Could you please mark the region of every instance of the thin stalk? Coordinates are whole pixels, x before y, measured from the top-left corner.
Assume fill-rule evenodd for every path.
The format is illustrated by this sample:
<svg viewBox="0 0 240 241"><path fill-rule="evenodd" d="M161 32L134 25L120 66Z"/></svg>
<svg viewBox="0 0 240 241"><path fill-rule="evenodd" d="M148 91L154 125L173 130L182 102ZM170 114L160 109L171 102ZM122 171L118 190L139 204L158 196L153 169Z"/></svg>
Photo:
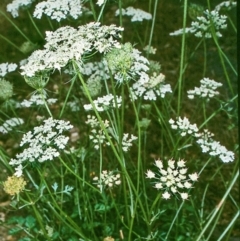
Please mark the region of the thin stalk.
<svg viewBox="0 0 240 241"><path fill-rule="evenodd" d="M97 19L97 22L99 22L102 16L104 9L106 5L107 0L105 0L101 8L100 13Z"/></svg>
<svg viewBox="0 0 240 241"><path fill-rule="evenodd" d="M8 17L7 16L5 13L0 10L0 13L10 22L21 35L29 42L33 44L31 40L19 29L21 28L17 28L19 27Z"/></svg>
<svg viewBox="0 0 240 241"><path fill-rule="evenodd" d="M185 31L186 25L187 13L187 9L188 1L186 0L184 0L184 7L183 24L183 31L182 40L181 51L180 66L180 70L178 82L178 99L177 110L177 114L179 117L181 106L182 94L183 88L182 90L183 80L184 67L185 53L185 38L186 36Z"/></svg>
<svg viewBox="0 0 240 241"><path fill-rule="evenodd" d="M153 34L155 25L156 17L157 10L158 0L155 0L154 9L152 23L150 34L149 39L148 45L147 58L149 57L149 51L151 46Z"/></svg>
<svg viewBox="0 0 240 241"><path fill-rule="evenodd" d="M183 207L184 202L183 200L180 206L176 212L176 214L174 218L173 219L167 234L165 238L165 240L168 240L168 237L176 220L182 207Z"/></svg>
<svg viewBox="0 0 240 241"><path fill-rule="evenodd" d="M0 34L0 37L3 39L15 48L19 51L24 54L24 52L16 45L8 39L4 37L4 36Z"/></svg>
<svg viewBox="0 0 240 241"><path fill-rule="evenodd" d="M203 236L205 232L209 227L212 221L213 221L215 217L218 213L220 209L226 200L232 188L237 180L237 179L239 175L239 170L238 170L235 175L227 190L219 203L216 207L211 217L208 221L205 226L201 232L198 236L196 240L197 241L201 240L202 235Z"/></svg>
<svg viewBox="0 0 240 241"><path fill-rule="evenodd" d="M237 211L237 212L233 218L224 231L221 235L217 240L217 241L221 241L226 234L234 224L236 220L237 220L240 215L240 211Z"/></svg>
<svg viewBox="0 0 240 241"><path fill-rule="evenodd" d="M28 9L27 11L28 15L34 27L41 38L44 39L43 35L42 34L36 24L32 17L33 16L29 13Z"/></svg>

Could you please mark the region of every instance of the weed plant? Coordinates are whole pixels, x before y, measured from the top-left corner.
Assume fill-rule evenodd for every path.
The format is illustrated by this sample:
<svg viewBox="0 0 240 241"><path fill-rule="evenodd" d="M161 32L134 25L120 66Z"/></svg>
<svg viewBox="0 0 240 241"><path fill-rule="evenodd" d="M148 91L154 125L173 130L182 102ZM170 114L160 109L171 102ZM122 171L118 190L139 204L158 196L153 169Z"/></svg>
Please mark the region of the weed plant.
<svg viewBox="0 0 240 241"><path fill-rule="evenodd" d="M1 22L8 26L0 34L2 44L0 70L0 135L1 188L10 204L3 210L8 216L0 224L9 229L9 233L19 241L98 241L137 241L144 240L185 241L230 240L240 234L234 229L239 213L239 204L237 198L238 163L237 108L237 75L235 55L227 49L235 49L234 43L228 43L229 32L234 41L236 34L235 1L220 2L207 0L202 6L185 0L177 1L84 0L45 0L13 0L1 9ZM178 15L169 17L178 19L175 29L161 28L163 32L158 31L158 25L168 26L168 21L159 22L168 7L177 9ZM173 43L177 44L177 51L169 59L165 48L174 48ZM159 46L159 38L165 42L164 46Z"/></svg>

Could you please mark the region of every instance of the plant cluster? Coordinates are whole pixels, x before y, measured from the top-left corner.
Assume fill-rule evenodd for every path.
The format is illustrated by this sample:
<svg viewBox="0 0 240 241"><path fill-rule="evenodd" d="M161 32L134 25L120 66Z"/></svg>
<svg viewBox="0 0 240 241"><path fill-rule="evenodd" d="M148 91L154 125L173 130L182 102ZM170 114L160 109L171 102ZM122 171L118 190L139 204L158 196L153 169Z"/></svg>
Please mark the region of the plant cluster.
<svg viewBox="0 0 240 241"><path fill-rule="evenodd" d="M226 1L213 6L207 0L207 7L189 3L185 0L177 7L183 11L181 16L182 28L174 32L166 32L166 43L176 37L176 42L181 42L176 70L169 69L160 49L165 50L153 40L159 35L156 25L162 9L158 1L149 1L145 9L140 9L136 1L86 0L48 0L44 1L24 0L14 0L6 6L6 13L0 13L24 40L20 48L14 43L16 36L0 36L12 49L19 59L16 64L10 57L0 64L0 162L8 177L0 179L1 189L10 196L10 209L16 211L3 225L11 224L10 234L22 241L66 241L92 241L189 240L206 241L211 239L217 225L221 225L221 214L228 210L224 205L229 198L234 213L216 240L230 240L239 209L235 196L231 193L235 187L239 173L237 168L238 164L236 125L237 113L232 110L237 107L236 76L235 63L227 51L229 46L223 41L228 30L236 35L235 20L231 15L236 5L236 1ZM193 59L202 54L204 60L202 73L190 74L192 82L188 81ZM212 207L208 200L209 187L218 181L223 187ZM213 73L206 63L213 48L216 64L222 72L221 78ZM19 18L29 18L21 28L17 26ZM188 12L192 20L191 27L187 27ZM8 140L15 141L11 147L7 147ZM231 117L226 124L222 122L226 116ZM219 43L220 36L225 46ZM29 26L35 30L28 31ZM172 78L170 72L176 73ZM155 59L162 59L161 63Z"/></svg>

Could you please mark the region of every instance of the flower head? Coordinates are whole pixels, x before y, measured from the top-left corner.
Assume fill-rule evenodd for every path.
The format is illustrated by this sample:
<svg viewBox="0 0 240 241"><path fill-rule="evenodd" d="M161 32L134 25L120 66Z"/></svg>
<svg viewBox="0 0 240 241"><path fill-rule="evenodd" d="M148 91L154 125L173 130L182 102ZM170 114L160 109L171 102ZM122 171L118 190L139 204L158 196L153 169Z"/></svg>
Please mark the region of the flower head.
<svg viewBox="0 0 240 241"><path fill-rule="evenodd" d="M33 131L30 131L24 134L20 144L20 146L28 145L28 147L23 150L23 152L16 155L16 159L10 159L10 165L17 166L16 171L14 175L21 176L23 167L22 166L23 163L28 161L31 162L44 162L48 160L52 160L60 155L60 150L64 149L69 139L70 138L61 134L65 131L72 129L73 126L67 121L53 119L52 117L48 119L44 120L44 124L36 127L34 127Z"/></svg>
<svg viewBox="0 0 240 241"><path fill-rule="evenodd" d="M79 0L46 0L48 1L44 1L37 4L34 11L33 16L41 20L42 14L45 14L52 19L56 19L59 23L62 19L66 19L69 15L70 16L75 19L82 15L82 10L81 1Z"/></svg>
<svg viewBox="0 0 240 241"><path fill-rule="evenodd" d="M96 181L96 184L100 189L102 191L104 187L107 188L112 188L121 184L120 175L119 173L115 174L117 172L111 171L103 170L100 175L100 177L94 177L93 180Z"/></svg>
<svg viewBox="0 0 240 241"><path fill-rule="evenodd" d="M29 7L32 3L33 2L35 1L33 0L13 0L12 3L8 4L7 7L7 12L10 12L14 18L18 17L19 15L18 10L19 12L19 8L24 7Z"/></svg>
<svg viewBox="0 0 240 241"><path fill-rule="evenodd" d="M24 177L18 177L14 175L15 176L8 177L6 181L4 182L3 183L3 188L5 192L13 196L14 195L19 194L23 189L24 191L24 189L26 185L26 181L22 178Z"/></svg>
<svg viewBox="0 0 240 241"><path fill-rule="evenodd" d="M17 67L17 64L13 63L3 63L1 64L0 65L0 76L4 77L7 73L15 71Z"/></svg>
<svg viewBox="0 0 240 241"><path fill-rule="evenodd" d="M171 36L184 34L183 33L183 32L188 33L193 33L195 37L202 38L202 37L207 38L212 38L212 34L211 27L212 29L213 27L217 37L222 37L222 35L219 30L225 29L227 26L226 22L227 16L223 15L219 15L218 11L217 10L213 10L210 12L209 10L205 10L202 16L197 16L195 21L192 22L190 27L183 29L178 30L172 33L170 33Z"/></svg>
<svg viewBox="0 0 240 241"><path fill-rule="evenodd" d="M151 14L144 11L140 9L136 9L130 6L131 7L125 8L127 9L122 9L122 14L123 16L127 15L125 16L130 16L131 18L131 22L141 22L145 19L146 20L150 20L152 19L152 15ZM119 14L119 10L117 10L115 14L117 17Z"/></svg>
<svg viewBox="0 0 240 241"><path fill-rule="evenodd" d="M161 196L165 199L170 199L171 195L171 194L175 195L179 194L180 196L183 200L188 198L188 194L183 190L190 189L192 186L192 182L197 181L198 177L197 173L189 174L187 174L187 169L185 166L185 162L182 160L176 161L172 159L168 160L168 165L166 169L164 169L164 166L162 161L160 160L156 160L154 165L158 168L158 172L154 172L150 170L148 170L146 174L147 178L149 178L154 181L154 188L158 189L159 190L164 190L164 192Z"/></svg>
<svg viewBox="0 0 240 241"><path fill-rule="evenodd" d="M203 98L207 98L208 99L214 97L214 96L219 94L219 92L215 90L219 87L223 85L222 84L208 78L202 78L204 79L200 80L201 86L199 88L197 87L194 88L194 90L191 90L187 91L189 100L194 98L194 96L198 96Z"/></svg>

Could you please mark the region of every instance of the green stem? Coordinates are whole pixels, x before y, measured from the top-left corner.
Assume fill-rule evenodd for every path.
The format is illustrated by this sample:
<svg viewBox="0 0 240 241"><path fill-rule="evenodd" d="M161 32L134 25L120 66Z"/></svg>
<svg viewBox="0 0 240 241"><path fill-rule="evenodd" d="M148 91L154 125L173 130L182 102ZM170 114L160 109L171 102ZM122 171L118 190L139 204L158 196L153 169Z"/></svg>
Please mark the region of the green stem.
<svg viewBox="0 0 240 241"><path fill-rule="evenodd" d="M183 33L182 38L181 53L180 66L180 70L178 82L178 99L177 110L177 114L179 117L181 106L182 94L183 88L182 90L183 80L184 67L185 53L185 36L186 38L185 30L186 26L187 12L187 7L188 3L187 0L184 0L184 7L183 24Z"/></svg>
<svg viewBox="0 0 240 241"><path fill-rule="evenodd" d="M17 28L19 27L9 18L8 18L6 14L0 10L0 13L11 23L22 36L29 42L33 44L31 40L19 29L21 28Z"/></svg>
<svg viewBox="0 0 240 241"><path fill-rule="evenodd" d="M196 240L196 241L200 241L202 236L203 236L205 232L209 227L211 223L214 219L215 217L218 213L220 209L226 200L229 194L232 189L232 188L237 180L239 175L239 170L238 170L235 175L227 190L219 203L216 207L211 217L208 221L205 226L201 232L198 236Z"/></svg>

